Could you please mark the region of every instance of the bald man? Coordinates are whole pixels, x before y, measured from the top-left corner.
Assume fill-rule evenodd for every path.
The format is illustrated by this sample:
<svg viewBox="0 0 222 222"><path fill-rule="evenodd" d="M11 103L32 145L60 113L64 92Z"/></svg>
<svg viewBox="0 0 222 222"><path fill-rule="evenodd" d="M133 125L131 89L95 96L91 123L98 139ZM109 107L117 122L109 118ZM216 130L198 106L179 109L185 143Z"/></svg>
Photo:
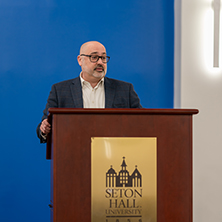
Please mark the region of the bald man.
<svg viewBox="0 0 222 222"><path fill-rule="evenodd" d="M107 70L107 63L110 58L106 53L105 47L100 43L96 41L91 41L83 44L80 49L80 53L77 58L77 60L82 70L79 77L61 82L53 85L51 89L43 115L42 119L37 128L37 135L39 138L41 143L45 143L47 140L47 135L51 130L51 126L47 120L47 113L49 108L142 108L138 96L134 90L133 85L129 83L105 77Z"/></svg>

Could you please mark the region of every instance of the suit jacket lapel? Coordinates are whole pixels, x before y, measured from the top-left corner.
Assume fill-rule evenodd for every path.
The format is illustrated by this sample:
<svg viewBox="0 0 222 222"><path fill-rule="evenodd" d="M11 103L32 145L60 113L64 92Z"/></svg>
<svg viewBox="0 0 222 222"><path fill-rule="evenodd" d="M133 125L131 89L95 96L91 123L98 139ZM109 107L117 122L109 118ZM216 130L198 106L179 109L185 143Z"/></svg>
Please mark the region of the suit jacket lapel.
<svg viewBox="0 0 222 222"><path fill-rule="evenodd" d="M112 81L106 77L104 77L105 93L105 108L111 108L113 107L113 103L115 92L115 87L112 83Z"/></svg>
<svg viewBox="0 0 222 222"><path fill-rule="evenodd" d="M74 103L74 107L77 108L83 108L82 90L80 78L78 77L74 79L73 78L72 84L70 86L71 91Z"/></svg>

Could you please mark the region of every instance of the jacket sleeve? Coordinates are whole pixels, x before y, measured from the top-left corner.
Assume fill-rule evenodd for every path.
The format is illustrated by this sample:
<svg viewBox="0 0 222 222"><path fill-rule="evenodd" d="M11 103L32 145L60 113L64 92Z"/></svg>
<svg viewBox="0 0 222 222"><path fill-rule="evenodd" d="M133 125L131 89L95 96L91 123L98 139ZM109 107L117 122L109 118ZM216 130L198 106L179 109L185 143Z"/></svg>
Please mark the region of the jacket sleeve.
<svg viewBox="0 0 222 222"><path fill-rule="evenodd" d="M134 89L133 85L131 83L130 85L129 96L130 104L130 108L142 108L142 105L140 104L140 100L137 94Z"/></svg>
<svg viewBox="0 0 222 222"><path fill-rule="evenodd" d="M43 138L41 132L40 128L41 122L48 117L48 109L50 108L54 108L58 107L58 101L57 96L56 87L57 86L53 85L50 92L47 102L47 103L43 112L42 120L38 125L36 131L37 135L40 140L40 143L46 143L47 141L44 137Z"/></svg>

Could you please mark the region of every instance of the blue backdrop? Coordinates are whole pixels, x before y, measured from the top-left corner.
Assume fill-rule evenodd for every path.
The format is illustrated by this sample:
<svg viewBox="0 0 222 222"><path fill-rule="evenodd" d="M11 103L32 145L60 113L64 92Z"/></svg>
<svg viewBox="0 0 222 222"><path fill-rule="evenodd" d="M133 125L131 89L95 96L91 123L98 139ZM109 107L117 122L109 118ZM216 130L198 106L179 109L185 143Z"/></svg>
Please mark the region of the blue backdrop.
<svg viewBox="0 0 222 222"><path fill-rule="evenodd" d="M80 71L76 58L81 44L90 40L98 40L106 46L108 54L111 58L108 66L107 76L133 83L136 91L141 99L142 105L146 108L173 108L174 44L174 0L125 0L119 1L115 0L95 1L87 0L83 1L65 0L0 0L0 98L2 122L0 132L1 143L0 148L1 152L0 159L0 221L9 222L49 222L50 178L50 161L45 160L45 145L40 145L35 132L36 127L40 120L52 84L60 81L78 76Z"/></svg>

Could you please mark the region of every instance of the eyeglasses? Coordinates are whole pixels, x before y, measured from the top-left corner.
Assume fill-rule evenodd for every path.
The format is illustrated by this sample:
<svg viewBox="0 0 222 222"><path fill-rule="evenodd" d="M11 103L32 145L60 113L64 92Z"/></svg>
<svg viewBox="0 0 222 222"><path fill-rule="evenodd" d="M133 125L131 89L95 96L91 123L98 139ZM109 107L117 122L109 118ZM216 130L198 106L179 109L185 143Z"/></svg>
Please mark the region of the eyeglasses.
<svg viewBox="0 0 222 222"><path fill-rule="evenodd" d="M92 63L96 63L101 57L102 62L104 63L108 63L108 62L110 58L109 56L104 56L92 55L88 55L82 54L79 56L85 56L89 57L89 58Z"/></svg>

